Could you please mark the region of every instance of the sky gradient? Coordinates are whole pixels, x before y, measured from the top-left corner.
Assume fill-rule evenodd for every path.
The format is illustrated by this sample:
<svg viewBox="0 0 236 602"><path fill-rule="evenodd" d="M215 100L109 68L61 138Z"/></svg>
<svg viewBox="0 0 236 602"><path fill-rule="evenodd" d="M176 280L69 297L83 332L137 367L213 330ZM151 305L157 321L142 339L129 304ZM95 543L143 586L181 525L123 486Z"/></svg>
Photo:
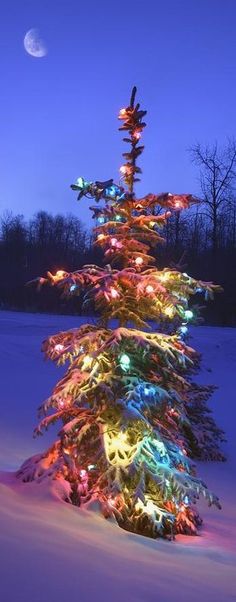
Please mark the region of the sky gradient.
<svg viewBox="0 0 236 602"><path fill-rule="evenodd" d="M42 209L52 213L75 213L87 226L91 226L87 200L76 205L76 196L69 187L80 175L89 180L113 178L118 181L123 147L121 134L117 130L119 109L127 104L132 86L138 86L138 99L147 111L147 125L142 138L146 148L140 163L143 170L142 182L137 188L138 193L169 191L198 193L197 169L191 163L187 150L194 142L211 143L217 140L223 145L235 132L236 80L236 0L109 0L42 0L36 4L33 0L2 0L0 27L1 35L0 151L1 171L0 198L0 216L6 209L29 216ZM38 28L48 48L47 57L33 58L26 53L23 44L24 34L32 27Z"/></svg>

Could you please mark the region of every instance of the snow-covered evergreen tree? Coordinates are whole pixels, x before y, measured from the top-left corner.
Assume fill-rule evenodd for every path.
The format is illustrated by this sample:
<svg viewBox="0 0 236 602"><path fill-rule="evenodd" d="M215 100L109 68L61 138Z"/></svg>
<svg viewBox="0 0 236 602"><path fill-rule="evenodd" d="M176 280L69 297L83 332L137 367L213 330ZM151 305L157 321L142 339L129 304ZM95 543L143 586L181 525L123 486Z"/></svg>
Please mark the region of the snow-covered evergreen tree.
<svg viewBox="0 0 236 602"><path fill-rule="evenodd" d="M209 457L217 457L216 439L222 436L213 421L208 422L208 434L202 420L202 411L206 414L205 401L211 390L190 383L189 375L197 360L197 353L183 342L188 323L194 318L194 313L188 306L189 298L200 290L211 296L217 287L210 283L195 280L187 274L170 268L159 271L149 249L164 241L159 231L172 212L187 208L197 200L191 194L153 193L137 200L134 188L141 172L137 160L144 148L139 142L145 124L143 120L145 113L135 101L136 88L133 88L129 106L121 110L119 116L129 149L124 155L124 164L120 167L121 178L118 184L111 181L91 183L80 177L72 188L77 191L79 200L86 196L95 199L96 205L91 207L96 223L93 242L104 250L105 266L87 265L71 274L62 270L37 280L40 285L47 282L60 288L65 295L76 295L84 291L84 306L92 303L99 315L96 325L87 324L50 337L43 345L46 356L61 365L68 361L67 371L40 410L42 419L35 432L40 433L58 420L62 422L59 438L48 451L26 461L17 474L24 480L48 478L61 480L64 485L65 498L75 504L90 504L97 500L105 517L114 516L122 528L152 537L163 536L171 537L177 532L194 534L201 521L194 505L198 496L203 495L209 503L219 507L219 501L196 476L190 456L204 457L204 444ZM174 334L158 333L158 325L162 319L173 321L177 318L180 324Z"/></svg>

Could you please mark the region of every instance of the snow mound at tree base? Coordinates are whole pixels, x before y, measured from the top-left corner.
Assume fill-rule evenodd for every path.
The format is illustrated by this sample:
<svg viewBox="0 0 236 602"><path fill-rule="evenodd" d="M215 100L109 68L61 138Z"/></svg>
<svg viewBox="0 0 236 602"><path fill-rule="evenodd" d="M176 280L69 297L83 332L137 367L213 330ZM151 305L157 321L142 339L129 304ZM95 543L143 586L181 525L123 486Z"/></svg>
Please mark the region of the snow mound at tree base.
<svg viewBox="0 0 236 602"><path fill-rule="evenodd" d="M4 553L1 557L1 594L3 602L47 602L51 600L61 602L74 598L89 602L94 599L100 602L109 598L115 602L122 599L132 602L156 602L157 598L164 602L175 602L178 596L182 602L197 602L200 596L209 602L226 602L234 599L234 577L236 556L220 536L220 528L215 534L213 523L206 522L207 528L200 537L192 538L177 536L176 541L171 544L163 540L154 540L139 536L120 529L116 523L104 520L99 513L97 507L93 505L92 511L84 508L80 509L61 501L60 483L46 481L40 484L35 482L21 483L13 474L0 473L0 495L1 513L0 524L1 538L4 544ZM211 510L209 516L216 516L222 515Z"/></svg>

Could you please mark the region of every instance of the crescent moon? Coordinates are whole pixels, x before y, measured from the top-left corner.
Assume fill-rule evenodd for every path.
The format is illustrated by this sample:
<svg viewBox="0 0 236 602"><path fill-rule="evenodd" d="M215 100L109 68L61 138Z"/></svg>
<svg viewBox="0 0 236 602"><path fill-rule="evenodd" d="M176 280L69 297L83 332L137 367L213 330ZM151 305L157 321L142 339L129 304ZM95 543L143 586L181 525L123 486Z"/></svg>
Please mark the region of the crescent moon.
<svg viewBox="0 0 236 602"><path fill-rule="evenodd" d="M44 42L41 38L39 33L38 30L33 28L29 30L26 34L24 38L24 47L27 53L34 57L39 58L45 57L47 53L47 49L46 46Z"/></svg>

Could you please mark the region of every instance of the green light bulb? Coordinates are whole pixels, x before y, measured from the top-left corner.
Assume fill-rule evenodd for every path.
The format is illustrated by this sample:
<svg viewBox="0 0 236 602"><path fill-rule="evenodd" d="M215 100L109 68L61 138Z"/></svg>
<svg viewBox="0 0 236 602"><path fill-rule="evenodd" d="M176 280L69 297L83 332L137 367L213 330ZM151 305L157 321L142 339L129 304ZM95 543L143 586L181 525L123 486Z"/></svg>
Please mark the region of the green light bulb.
<svg viewBox="0 0 236 602"><path fill-rule="evenodd" d="M126 354L125 353L120 356L120 364L121 368L125 371L129 369L130 365L130 357Z"/></svg>
<svg viewBox="0 0 236 602"><path fill-rule="evenodd" d="M184 315L187 320L191 320L192 319L194 314L193 313L191 310L186 310L184 313Z"/></svg>

